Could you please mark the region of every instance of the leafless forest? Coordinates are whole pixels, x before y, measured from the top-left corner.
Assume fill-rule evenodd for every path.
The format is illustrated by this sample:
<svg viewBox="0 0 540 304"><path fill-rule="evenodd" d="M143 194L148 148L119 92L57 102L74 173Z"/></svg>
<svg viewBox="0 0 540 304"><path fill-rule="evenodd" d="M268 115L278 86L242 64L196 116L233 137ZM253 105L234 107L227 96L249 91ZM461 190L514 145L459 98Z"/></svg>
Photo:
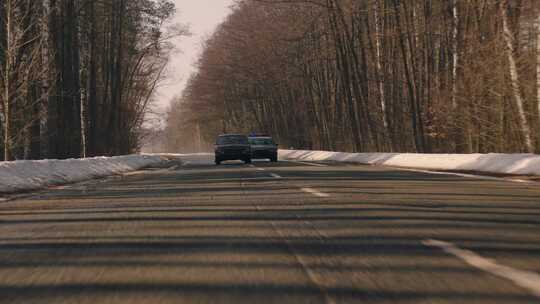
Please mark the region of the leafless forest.
<svg viewBox="0 0 540 304"><path fill-rule="evenodd" d="M349 151L441 152L458 153L485 152L538 152L540 148L540 1L532 0L245 0L237 3L233 13L206 43L198 65L199 71L191 77L187 90L174 103L169 111L166 131L169 151L180 151L202 147L212 142L216 134L224 132L269 132L285 147Z"/></svg>
<svg viewBox="0 0 540 304"><path fill-rule="evenodd" d="M181 27L165 31L164 24L174 13L174 4L168 0L0 0L0 93L1 151L0 160L79 157L84 156L126 154L138 150L141 127L154 91L161 80L171 47L168 42L171 37L186 33Z"/></svg>

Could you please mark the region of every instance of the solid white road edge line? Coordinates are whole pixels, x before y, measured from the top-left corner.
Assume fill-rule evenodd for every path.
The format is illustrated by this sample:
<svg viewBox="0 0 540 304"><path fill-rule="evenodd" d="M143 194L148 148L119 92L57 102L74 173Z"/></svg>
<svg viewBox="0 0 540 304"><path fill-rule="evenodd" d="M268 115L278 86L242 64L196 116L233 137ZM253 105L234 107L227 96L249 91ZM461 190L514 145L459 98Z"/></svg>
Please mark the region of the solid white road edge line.
<svg viewBox="0 0 540 304"><path fill-rule="evenodd" d="M394 166L384 165L380 165L380 166L397 169L397 170L404 171L422 173L438 175L442 175L457 176L467 178L472 178L482 180L487 180L507 182L521 183L528 184L533 184L537 182L533 181L520 179L504 178L490 176L469 174L463 173L454 172L446 171L441 171L426 169L420 169L406 168ZM290 162L309 165L321 167L328 167L328 165L300 161L288 160L284 161ZM365 165L369 165L371 164L358 163L350 166ZM378 164L373 166L379 166Z"/></svg>
<svg viewBox="0 0 540 304"><path fill-rule="evenodd" d="M534 181L531 181L519 179L503 178L488 176L477 175L462 173L451 172L435 171L416 169L405 168L393 167L400 170L405 171L413 172L430 174L439 175L444 175L457 176L467 178L471 178L483 180L502 181L508 182L523 183L534 183Z"/></svg>
<svg viewBox="0 0 540 304"><path fill-rule="evenodd" d="M307 188L307 187L305 188L301 188L301 190L307 193L309 193L318 197L330 197L330 195L325 193L323 193L319 191L312 188Z"/></svg>
<svg viewBox="0 0 540 304"><path fill-rule="evenodd" d="M279 175L274 173L270 173L270 177L271 176L275 178L280 179L283 177Z"/></svg>
<svg viewBox="0 0 540 304"><path fill-rule="evenodd" d="M509 280L521 287L527 289L532 292L535 296L540 298L540 274L533 272L520 270L516 269L496 263L496 261L485 258L469 250L460 249L452 243L432 239L421 242L425 245L431 247L437 247L448 253L457 257L472 266L487 272L496 276L504 278Z"/></svg>
<svg viewBox="0 0 540 304"><path fill-rule="evenodd" d="M288 161L291 162L300 164L311 165L309 166L324 167L328 167L328 165L323 164L315 163L300 161Z"/></svg>

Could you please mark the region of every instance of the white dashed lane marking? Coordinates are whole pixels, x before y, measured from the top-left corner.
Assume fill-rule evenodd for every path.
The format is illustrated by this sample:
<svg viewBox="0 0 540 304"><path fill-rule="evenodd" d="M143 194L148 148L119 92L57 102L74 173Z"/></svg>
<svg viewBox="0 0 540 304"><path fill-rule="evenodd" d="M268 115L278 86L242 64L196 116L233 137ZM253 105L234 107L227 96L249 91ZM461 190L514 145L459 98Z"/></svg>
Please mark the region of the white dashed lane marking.
<svg viewBox="0 0 540 304"><path fill-rule="evenodd" d="M307 187L305 188L301 188L301 190L307 193L309 193L315 196L320 197L324 197L322 198L329 197L330 197L330 195L326 193L323 193L317 190L312 188L307 188Z"/></svg>
<svg viewBox="0 0 540 304"><path fill-rule="evenodd" d="M248 166L251 167L257 170L258 171L267 171L263 168L257 167L255 165L251 164Z"/></svg>
<svg viewBox="0 0 540 304"><path fill-rule="evenodd" d="M258 171L264 172L267 171L266 169L254 166L255 165L250 165L250 167L252 167L256 169ZM281 179L282 177L280 175L273 173L269 173L270 176L277 179Z"/></svg>
<svg viewBox="0 0 540 304"><path fill-rule="evenodd" d="M430 247L436 247L441 249L447 253L455 256L468 264L491 274L511 281L515 284L530 291L531 293L540 298L540 274L534 272L524 271L499 264L493 260L485 258L469 250L465 250L458 247L451 243L437 240L424 240L423 244Z"/></svg>

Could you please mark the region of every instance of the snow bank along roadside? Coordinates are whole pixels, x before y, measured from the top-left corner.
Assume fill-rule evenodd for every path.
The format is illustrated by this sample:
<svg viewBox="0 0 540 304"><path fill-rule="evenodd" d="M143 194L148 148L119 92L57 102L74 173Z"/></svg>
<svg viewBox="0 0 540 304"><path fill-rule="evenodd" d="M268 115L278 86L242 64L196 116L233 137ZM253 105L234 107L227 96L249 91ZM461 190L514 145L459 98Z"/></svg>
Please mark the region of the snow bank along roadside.
<svg viewBox="0 0 540 304"><path fill-rule="evenodd" d="M58 185L77 182L119 174L137 170L152 165L158 164L164 161L162 157L155 155L127 155L129 156L107 157L102 157L82 159L54 160L24 161L4 162L0 162L0 193L12 193L20 191L35 190L54 185Z"/></svg>
<svg viewBox="0 0 540 304"><path fill-rule="evenodd" d="M329 161L346 162L366 164L433 170L450 171L471 171L501 174L530 175L540 176L540 155L532 154L411 154L389 153L353 153L318 151L286 150L280 150L279 153L280 158L286 160L309 161Z"/></svg>

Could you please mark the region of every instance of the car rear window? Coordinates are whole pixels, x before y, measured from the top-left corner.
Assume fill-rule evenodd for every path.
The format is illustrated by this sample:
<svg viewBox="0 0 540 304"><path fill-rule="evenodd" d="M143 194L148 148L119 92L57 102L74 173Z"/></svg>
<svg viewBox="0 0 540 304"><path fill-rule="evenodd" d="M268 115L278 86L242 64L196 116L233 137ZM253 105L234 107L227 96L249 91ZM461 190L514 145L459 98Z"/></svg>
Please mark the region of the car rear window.
<svg viewBox="0 0 540 304"><path fill-rule="evenodd" d="M217 140L217 144L220 145L243 144L248 144L248 140L247 137L243 136L219 136Z"/></svg>
<svg viewBox="0 0 540 304"><path fill-rule="evenodd" d="M250 138L249 141L250 145L272 145L274 144L272 139L268 138Z"/></svg>

